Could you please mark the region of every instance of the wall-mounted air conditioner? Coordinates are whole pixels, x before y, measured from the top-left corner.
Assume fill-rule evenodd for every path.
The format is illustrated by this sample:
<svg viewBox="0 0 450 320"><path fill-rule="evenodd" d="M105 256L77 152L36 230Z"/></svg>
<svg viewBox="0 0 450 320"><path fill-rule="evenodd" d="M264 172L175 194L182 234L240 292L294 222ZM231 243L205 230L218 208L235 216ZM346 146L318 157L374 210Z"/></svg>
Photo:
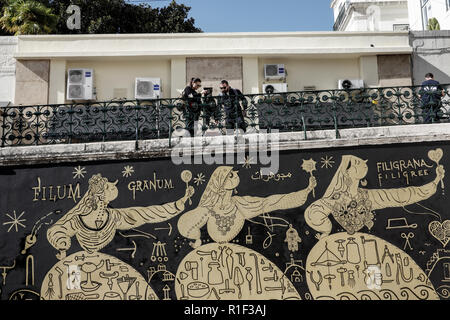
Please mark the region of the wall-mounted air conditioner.
<svg viewBox="0 0 450 320"><path fill-rule="evenodd" d="M136 78L135 83L135 99L139 100L156 99L161 98L161 94L162 90L161 85L161 78Z"/></svg>
<svg viewBox="0 0 450 320"><path fill-rule="evenodd" d="M272 84L266 83L268 84L263 84L263 93L268 94L272 94L283 93L288 91L288 87L287 83L270 83Z"/></svg>
<svg viewBox="0 0 450 320"><path fill-rule="evenodd" d="M284 79L286 78L286 74L285 65L283 64L265 64L264 67L264 75L265 79L271 79L269 80L280 79Z"/></svg>
<svg viewBox="0 0 450 320"><path fill-rule="evenodd" d="M94 86L93 88L94 81L94 74L93 69L68 69L67 91L66 95L68 100L90 100L94 99Z"/></svg>
<svg viewBox="0 0 450 320"><path fill-rule="evenodd" d="M338 81L338 88L341 89L349 90L350 89L355 89L364 88L364 81L361 79L343 79Z"/></svg>

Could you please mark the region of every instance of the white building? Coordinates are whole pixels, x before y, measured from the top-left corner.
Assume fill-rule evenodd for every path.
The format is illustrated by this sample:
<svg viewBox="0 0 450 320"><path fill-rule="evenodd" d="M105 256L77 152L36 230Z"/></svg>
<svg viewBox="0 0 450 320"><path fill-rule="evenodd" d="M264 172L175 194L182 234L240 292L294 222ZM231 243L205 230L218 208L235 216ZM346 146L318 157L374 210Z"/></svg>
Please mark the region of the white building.
<svg viewBox="0 0 450 320"><path fill-rule="evenodd" d="M276 33L221 33L175 34L62 35L18 36L16 79L16 91L14 103L26 105L70 102L67 96L67 73L73 69L91 69L93 75L92 80L98 102L120 98L135 99L136 78L159 78L162 98L177 97L191 77L200 77L204 87L213 87L213 94L219 94L219 80L228 79L233 87L240 89L246 94L263 93L265 85L275 85L289 91L314 90L325 90L338 88L343 79L353 80L367 87L411 85L411 68L410 59L412 51L409 42L409 34L405 32L280 32ZM268 78L265 73L266 65L283 65L283 76L278 79Z"/></svg>
<svg viewBox="0 0 450 320"><path fill-rule="evenodd" d="M15 87L15 71L16 63L13 57L17 49L17 44L18 40L17 37L0 37L0 106L3 106L13 102L15 93L14 91Z"/></svg>
<svg viewBox="0 0 450 320"><path fill-rule="evenodd" d="M410 29L416 31L420 31L427 30L428 20L432 18L436 18L440 25L440 30L450 30L450 0L408 0L408 9Z"/></svg>
<svg viewBox="0 0 450 320"><path fill-rule="evenodd" d="M333 29L336 31L400 31L409 30L408 5L408 1L404 0L385 0L381 1L371 0L332 0L331 7L334 12L334 25Z"/></svg>
<svg viewBox="0 0 450 320"><path fill-rule="evenodd" d="M381 1L373 0L331 0L331 7L334 12L334 31L392 31L405 30L420 31L427 30L429 19L436 18L440 25L440 30L450 30L450 0L385 0Z"/></svg>

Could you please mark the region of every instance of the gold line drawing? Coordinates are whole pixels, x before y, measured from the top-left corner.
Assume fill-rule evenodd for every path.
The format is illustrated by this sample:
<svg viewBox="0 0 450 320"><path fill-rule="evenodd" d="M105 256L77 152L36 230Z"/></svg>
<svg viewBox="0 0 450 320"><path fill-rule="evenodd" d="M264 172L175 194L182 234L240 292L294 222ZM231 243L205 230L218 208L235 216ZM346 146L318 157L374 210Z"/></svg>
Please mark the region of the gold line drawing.
<svg viewBox="0 0 450 320"><path fill-rule="evenodd" d="M122 176L127 178L133 176L131 175L135 172L133 166L128 165L126 166L125 166L123 171L122 172Z"/></svg>
<svg viewBox="0 0 450 320"><path fill-rule="evenodd" d="M190 289L190 283L196 283L193 287L198 287L203 293L202 297L229 299L235 295L237 299L255 299L264 292L266 296L276 299L292 298L300 299L299 295L295 289L287 290L293 286L283 273L275 265L272 272L268 271L262 272L260 268L262 263L267 264L271 263L266 258L250 249L230 243L243 228L245 221L278 210L298 207L304 204L309 194L316 187L316 179L310 175L308 187L288 194L282 194L265 197L243 196L236 196L236 190L240 182L238 171L234 171L232 167L223 166L215 169L211 176L199 203L198 207L182 215L178 221L178 230L184 237L194 240L190 245L197 250L190 253L184 258L177 271L177 278L181 280L175 284L177 296L192 299L198 297L190 294L191 289L183 293L181 287ZM251 286L243 286L246 267L253 267L255 272L256 295L250 293ZM208 235L216 242L202 245L200 228L207 226ZM211 269L208 273L210 280L200 274L202 264L206 265ZM268 247L275 234L268 232L268 236L263 244L264 249ZM244 259L245 255L255 259L255 265L246 266ZM250 228L246 237L246 243L252 242ZM182 272L187 272L188 277L183 280L180 276ZM234 253L241 261L234 261ZM198 282L207 283L208 287L198 284ZM267 216L263 219L273 219ZM274 282L280 286L273 286Z"/></svg>
<svg viewBox="0 0 450 320"><path fill-rule="evenodd" d="M47 230L47 238L50 244L57 250L57 258L61 260L48 272L40 292L52 299L60 298L55 296L53 276L57 272L56 267L60 268L70 261L82 261L81 269L88 278L81 282L81 290L110 299L117 296L117 291L104 291L110 288L105 281L99 276L100 272L119 272L118 285L125 299L129 288L125 290L124 285L130 278L140 282L140 290L145 289L145 294L136 294L135 298L140 295L144 299L155 299L156 295L153 290L136 270L115 258L99 252L103 248L111 242L117 232L132 230L142 236L150 237L150 234L138 230L135 228L148 223L158 223L166 221L174 217L184 211L186 202L194 195L194 188L188 185L184 176L182 177L186 183L186 188L184 196L176 201L160 205L153 205L146 207L135 207L119 209L108 207L110 202L114 201L118 195L117 182L110 182L99 174L90 177L88 190L76 205ZM71 246L71 237L75 237L83 250L66 257L66 252ZM132 259L135 255L136 242L132 240L133 248L119 248L118 251L132 251ZM69 298L85 298L80 292L80 295L69 296Z"/></svg>
<svg viewBox="0 0 450 320"><path fill-rule="evenodd" d="M247 155L247 157L246 155L243 164L242 162L242 167L246 169L250 169L255 162L253 157Z"/></svg>
<svg viewBox="0 0 450 320"><path fill-rule="evenodd" d="M132 251L131 256L132 260L133 258L134 260L137 249L137 246L135 241L133 239L132 241L133 247L131 248L118 248L115 250L120 252L125 251Z"/></svg>
<svg viewBox="0 0 450 320"><path fill-rule="evenodd" d="M310 174L310 177L313 177L313 171L316 171L316 160L315 162L312 158L309 160L303 160L302 166L301 166L303 170ZM315 199L315 188L313 188L312 191L313 196Z"/></svg>
<svg viewBox="0 0 450 320"><path fill-rule="evenodd" d="M162 227L154 228L155 231L164 230L168 230L168 235L170 238L172 231L172 224L171 226L170 222L166 223L168 224L168 227Z"/></svg>
<svg viewBox="0 0 450 320"><path fill-rule="evenodd" d="M13 210L13 216L9 215L11 214L6 213L6 216L11 219L11 221L5 222L4 221L3 225L10 225L10 226L7 232L10 232L12 228L15 228L16 234L18 231L18 227L20 226L24 228L26 228L26 226L21 222L25 222L27 220L25 219L21 219L21 218L25 213L23 210L17 218L17 214L15 210Z"/></svg>
<svg viewBox="0 0 450 320"><path fill-rule="evenodd" d="M161 243L163 242L159 241L155 243L153 243L153 245L152 254L150 259L154 262L154 261L158 260L160 262L165 261L163 262L167 262L168 260L167 254L165 249L166 243Z"/></svg>
<svg viewBox="0 0 450 320"><path fill-rule="evenodd" d="M438 221L433 221L428 225L428 229L431 235L440 242L443 246L445 248L450 240L450 220L447 220L443 222L442 223Z"/></svg>
<svg viewBox="0 0 450 320"><path fill-rule="evenodd" d="M358 187L362 179L364 179L368 171L367 161L351 155L344 155L340 165L335 174L323 197L312 203L305 211L305 220L310 227L318 232L315 236L319 239L329 235L333 225L328 217L331 213L335 219L349 234L353 234L361 229L365 226L370 230L374 224L373 220L374 216L373 210L395 207L404 207L429 198L436 193L437 184L442 180L445 175L444 167L440 164L436 169L436 178L431 182L420 187L415 186L395 189L367 189Z"/></svg>
<svg viewBox="0 0 450 320"><path fill-rule="evenodd" d="M77 167L75 167L73 173L72 171L73 177L73 179L80 179L86 177L83 175L87 174L86 168L84 166L83 169L80 165Z"/></svg>
<svg viewBox="0 0 450 320"><path fill-rule="evenodd" d="M407 233L401 233L401 237L406 240L403 248L403 250L406 250L407 245L410 249L411 250L413 250L412 245L411 247L410 239L414 238L414 233L411 232Z"/></svg>
<svg viewBox="0 0 450 320"><path fill-rule="evenodd" d="M416 223L412 224L410 224L408 223L406 218L404 217L400 217L402 218L389 218L387 222L386 230L398 229L407 228L416 229L418 225Z"/></svg>
<svg viewBox="0 0 450 320"><path fill-rule="evenodd" d="M15 268L16 264L16 260L14 260L14 262L12 266L0 266L0 269L3 269L2 273L3 283L2 281L3 285L4 287L6 283L7 271L5 270L11 270Z"/></svg>
<svg viewBox="0 0 450 320"><path fill-rule="evenodd" d="M25 301L36 300L40 300L42 299L38 292L32 291L34 290L24 289L19 289L11 294L9 298L9 300Z"/></svg>
<svg viewBox="0 0 450 320"><path fill-rule="evenodd" d="M321 168L326 168L324 169L332 168L335 162L333 159L333 156L324 156L326 157L322 157L321 160L322 165Z"/></svg>
<svg viewBox="0 0 450 320"><path fill-rule="evenodd" d="M151 239L157 240L157 237L149 233L144 232L137 229L129 229L138 233L134 234L126 235L119 231L118 232L121 236L125 238L142 237L148 239L153 238Z"/></svg>
<svg viewBox="0 0 450 320"><path fill-rule="evenodd" d="M150 283L154 275L158 274L159 273L163 273L163 282L171 281L175 281L175 276L172 272L168 271L166 265L160 263L157 268L153 267L149 267L147 271L147 274L148 278L147 282ZM181 277L183 278L187 277L187 273Z"/></svg>
<svg viewBox="0 0 450 320"><path fill-rule="evenodd" d="M28 255L26 259L26 268L25 272L26 286L29 286L30 270L31 272L31 284L33 287L35 282L34 277L35 272L34 263L34 258L32 255Z"/></svg>
<svg viewBox="0 0 450 320"><path fill-rule="evenodd" d="M253 236L251 234L250 227L248 227L248 234L246 236L246 241L245 239L246 244L253 244Z"/></svg>
<svg viewBox="0 0 450 320"><path fill-rule="evenodd" d="M439 164L439 163L443 156L443 151L441 148L437 148L439 149L429 151L428 154L429 159L436 163L437 167L441 166ZM444 192L444 186L443 177L440 179L442 191Z"/></svg>
<svg viewBox="0 0 450 320"><path fill-rule="evenodd" d="M351 297L351 300L368 299L408 299L426 299L435 300L440 298L427 276L410 256L401 249L376 236L357 232L354 237L348 238L348 233L340 232L321 239L317 243L308 255L306 265L307 281L309 289L313 299L318 300L325 298L338 300L341 296ZM348 260L341 260L339 249L341 243L345 249L344 256ZM375 296L360 294L363 289L380 294ZM384 254L380 260L379 248L384 248ZM341 240L348 239L347 245ZM327 285L323 285L324 281Z"/></svg>
<svg viewBox="0 0 450 320"><path fill-rule="evenodd" d="M202 184L206 181L205 176L203 173L200 173L198 174L197 175L193 180L195 185L196 184L197 186L204 185Z"/></svg>
<svg viewBox="0 0 450 320"><path fill-rule="evenodd" d="M286 237L284 241L285 242L287 242L289 251L294 252L298 251L298 244L301 243L302 240L298 234L297 230L293 228L292 223L291 225L290 223L289 228L286 232Z"/></svg>

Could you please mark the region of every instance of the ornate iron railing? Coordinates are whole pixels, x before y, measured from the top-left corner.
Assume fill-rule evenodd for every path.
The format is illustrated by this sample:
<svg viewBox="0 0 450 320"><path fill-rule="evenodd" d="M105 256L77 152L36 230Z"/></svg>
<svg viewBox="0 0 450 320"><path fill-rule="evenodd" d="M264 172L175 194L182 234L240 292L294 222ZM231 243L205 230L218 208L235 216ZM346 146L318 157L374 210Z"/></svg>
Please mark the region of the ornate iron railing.
<svg viewBox="0 0 450 320"><path fill-rule="evenodd" d="M209 129L225 133L225 129L241 128L247 132L257 132L276 129L282 132L302 131L307 140L307 131L314 130L334 129L339 138L339 129L348 128L449 122L450 110L450 85L441 85L442 90L435 91L420 86L372 88L345 90L330 90L248 95L225 97L207 97L184 100L179 98L144 101L116 101L53 105L9 106L0 109L1 139L1 147L10 146L37 145L48 144L171 138L183 128L192 135L196 129L204 135Z"/></svg>

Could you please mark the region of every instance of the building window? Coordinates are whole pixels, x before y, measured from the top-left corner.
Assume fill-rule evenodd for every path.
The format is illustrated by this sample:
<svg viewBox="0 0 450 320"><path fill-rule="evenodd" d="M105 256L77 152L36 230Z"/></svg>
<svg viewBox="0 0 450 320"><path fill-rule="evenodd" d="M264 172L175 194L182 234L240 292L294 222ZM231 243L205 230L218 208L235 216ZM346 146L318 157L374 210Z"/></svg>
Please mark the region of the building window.
<svg viewBox="0 0 450 320"><path fill-rule="evenodd" d="M423 30L427 30L428 28L428 22L431 11L431 4L429 0L421 0L422 17L423 25ZM447 1L449 0L445 0Z"/></svg>
<svg viewBox="0 0 450 320"><path fill-rule="evenodd" d="M393 31L409 31L409 24L394 24L393 27Z"/></svg>

